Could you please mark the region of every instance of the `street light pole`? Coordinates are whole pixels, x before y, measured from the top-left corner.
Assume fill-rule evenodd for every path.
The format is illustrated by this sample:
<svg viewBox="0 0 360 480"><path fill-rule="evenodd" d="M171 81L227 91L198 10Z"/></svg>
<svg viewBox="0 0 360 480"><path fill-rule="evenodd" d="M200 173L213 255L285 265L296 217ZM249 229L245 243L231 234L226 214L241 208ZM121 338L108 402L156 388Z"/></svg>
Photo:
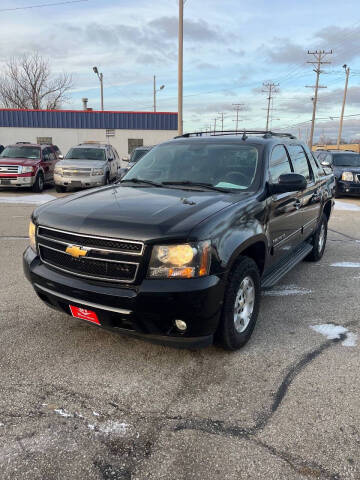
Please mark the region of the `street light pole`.
<svg viewBox="0 0 360 480"><path fill-rule="evenodd" d="M346 64L342 66L345 70L346 76L344 92L342 107L340 119L339 129L337 142L337 146L338 150L341 142L342 131L343 125L343 121L345 106L347 94L348 84L349 75L350 71L350 69Z"/></svg>
<svg viewBox="0 0 360 480"><path fill-rule="evenodd" d="M101 102L101 109L103 112L104 108L104 102L103 85L103 73L99 73L98 69L95 65L93 68L94 73L98 76L100 83Z"/></svg>
<svg viewBox="0 0 360 480"><path fill-rule="evenodd" d="M154 112L156 112L156 77L154 74L153 81L153 91L154 105L153 103L154 108Z"/></svg>
<svg viewBox="0 0 360 480"><path fill-rule="evenodd" d="M178 48L178 135L183 135L183 20L184 4L184 0L179 0L179 16L178 39L179 43Z"/></svg>

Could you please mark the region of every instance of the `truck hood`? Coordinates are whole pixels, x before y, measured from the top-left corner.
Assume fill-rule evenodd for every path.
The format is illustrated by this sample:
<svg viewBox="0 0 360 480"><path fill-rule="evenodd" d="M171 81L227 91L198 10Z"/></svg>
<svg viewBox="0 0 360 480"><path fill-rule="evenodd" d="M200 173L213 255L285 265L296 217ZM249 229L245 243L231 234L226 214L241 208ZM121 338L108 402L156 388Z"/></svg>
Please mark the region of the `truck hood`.
<svg viewBox="0 0 360 480"><path fill-rule="evenodd" d="M3 165L10 165L29 166L33 166L40 162L40 159L36 159L16 158L4 158L0 157L0 164Z"/></svg>
<svg viewBox="0 0 360 480"><path fill-rule="evenodd" d="M151 187L127 187L114 185L87 192L82 192L56 200L37 208L33 215L35 223L46 226L78 233L133 240L150 241L162 240L174 238L186 238L193 228L208 217L247 196L247 193L229 194L219 192L199 191Z"/></svg>
<svg viewBox="0 0 360 480"><path fill-rule="evenodd" d="M72 168L100 168L104 167L106 162L103 160L84 160L68 159L64 159L57 162L56 166L58 167L65 168L71 167Z"/></svg>

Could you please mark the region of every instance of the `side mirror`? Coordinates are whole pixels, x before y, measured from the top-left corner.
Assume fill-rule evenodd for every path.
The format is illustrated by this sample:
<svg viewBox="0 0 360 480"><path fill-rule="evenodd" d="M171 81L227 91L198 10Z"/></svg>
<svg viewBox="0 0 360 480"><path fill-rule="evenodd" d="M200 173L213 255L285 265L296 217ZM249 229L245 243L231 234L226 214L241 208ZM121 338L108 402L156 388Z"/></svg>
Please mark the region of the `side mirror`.
<svg viewBox="0 0 360 480"><path fill-rule="evenodd" d="M62 160L64 157L61 153L58 157L59 160Z"/></svg>
<svg viewBox="0 0 360 480"><path fill-rule="evenodd" d="M113 158L111 157L107 159L109 160L107 161L112 162L113 160Z"/></svg>
<svg viewBox="0 0 360 480"><path fill-rule="evenodd" d="M295 173L284 174L280 175L278 183L270 185L270 190L271 194L279 193L283 193L303 190L306 188L307 184L306 178L302 175Z"/></svg>

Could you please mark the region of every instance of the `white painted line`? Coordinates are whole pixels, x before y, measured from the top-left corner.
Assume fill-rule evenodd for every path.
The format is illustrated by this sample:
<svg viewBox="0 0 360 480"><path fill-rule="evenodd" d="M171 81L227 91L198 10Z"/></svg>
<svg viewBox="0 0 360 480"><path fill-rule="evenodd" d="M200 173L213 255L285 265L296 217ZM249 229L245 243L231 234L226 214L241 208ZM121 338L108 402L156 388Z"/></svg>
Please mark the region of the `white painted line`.
<svg viewBox="0 0 360 480"><path fill-rule="evenodd" d="M47 194L38 194L40 195L8 196L0 196L0 203L11 204L33 204L40 205L56 199L57 197Z"/></svg>
<svg viewBox="0 0 360 480"><path fill-rule="evenodd" d="M338 262L330 264L331 267L335 267L352 268L360 268L360 262Z"/></svg>
<svg viewBox="0 0 360 480"><path fill-rule="evenodd" d="M334 209L336 210L343 211L359 211L360 213L360 206L359 206L355 204L345 202L336 200Z"/></svg>
<svg viewBox="0 0 360 480"><path fill-rule="evenodd" d="M301 287L299 287L295 285L286 285L282 286L276 286L270 289L263 292L263 295L268 296L278 296L299 295L306 295L311 293L311 290Z"/></svg>
<svg viewBox="0 0 360 480"><path fill-rule="evenodd" d="M350 331L345 327L340 325L328 324L321 324L319 325L314 325L310 326L310 328L326 337L328 339L335 339L340 338L340 334L345 334L346 338L342 342L342 346L352 347L356 347L357 343L358 336Z"/></svg>

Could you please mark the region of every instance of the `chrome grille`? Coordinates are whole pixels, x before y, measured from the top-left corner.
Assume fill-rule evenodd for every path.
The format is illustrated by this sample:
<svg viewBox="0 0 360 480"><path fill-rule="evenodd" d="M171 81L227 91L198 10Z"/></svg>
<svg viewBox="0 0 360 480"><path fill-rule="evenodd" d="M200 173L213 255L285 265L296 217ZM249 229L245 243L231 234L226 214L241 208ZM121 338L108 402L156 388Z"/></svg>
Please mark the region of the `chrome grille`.
<svg viewBox="0 0 360 480"><path fill-rule="evenodd" d="M62 171L62 175L66 177L79 176L90 176L91 174L91 168L63 168Z"/></svg>
<svg viewBox="0 0 360 480"><path fill-rule="evenodd" d="M141 257L144 247L143 243L103 237L90 236L39 226L37 230L37 243L41 260L48 265L71 274L88 278L114 282L134 283L140 263L140 257L137 262L135 256ZM72 246L80 247L86 254L77 258L66 252L67 248Z"/></svg>
<svg viewBox="0 0 360 480"><path fill-rule="evenodd" d="M0 165L0 174L6 173L11 174L17 174L21 172L21 166L13 165Z"/></svg>

